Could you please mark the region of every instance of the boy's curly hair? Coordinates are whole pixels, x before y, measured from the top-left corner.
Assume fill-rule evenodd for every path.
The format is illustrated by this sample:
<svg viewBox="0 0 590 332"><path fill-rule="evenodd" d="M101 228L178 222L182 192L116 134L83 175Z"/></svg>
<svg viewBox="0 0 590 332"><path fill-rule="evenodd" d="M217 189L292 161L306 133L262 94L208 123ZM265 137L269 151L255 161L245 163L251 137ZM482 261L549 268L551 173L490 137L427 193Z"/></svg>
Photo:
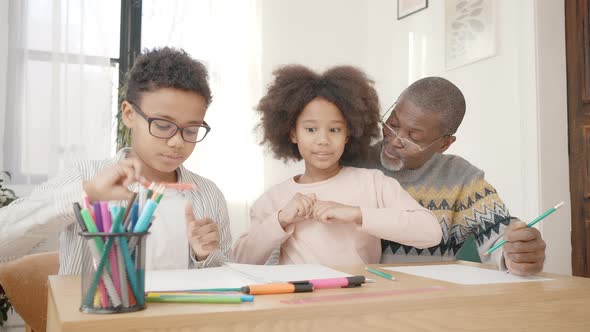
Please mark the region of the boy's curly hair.
<svg viewBox="0 0 590 332"><path fill-rule="evenodd" d="M336 105L343 115L347 122L349 139L341 158L342 162L366 157L372 139L379 137L379 103L377 93L373 86L373 81L369 79L365 73L359 69L351 66L339 66L331 68L322 74L318 74L302 65L288 65L273 71L274 79L266 94L260 101L256 108L261 116L261 122L258 127L263 129L263 138L260 144L267 144L276 157L285 161L302 159L296 144L292 143L290 137L291 130L295 128L297 119L307 104L316 98L322 98Z"/></svg>
<svg viewBox="0 0 590 332"><path fill-rule="evenodd" d="M144 50L143 54L137 58L132 68L127 74L126 79L125 98L130 101L140 102L142 92L149 92L164 88L172 88L187 91L194 91L205 99L207 107L210 104L212 97L208 81L208 72L204 65L200 62L190 57L184 50L166 47L149 50Z"/></svg>

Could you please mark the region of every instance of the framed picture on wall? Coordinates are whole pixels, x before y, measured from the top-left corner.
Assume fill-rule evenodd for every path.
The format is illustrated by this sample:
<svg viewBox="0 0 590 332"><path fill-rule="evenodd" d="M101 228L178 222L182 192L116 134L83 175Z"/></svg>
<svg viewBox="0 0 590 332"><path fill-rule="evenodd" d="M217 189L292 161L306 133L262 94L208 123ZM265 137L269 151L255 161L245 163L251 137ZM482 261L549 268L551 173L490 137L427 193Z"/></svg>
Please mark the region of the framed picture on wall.
<svg viewBox="0 0 590 332"><path fill-rule="evenodd" d="M447 70L453 69L459 67L487 58L494 56L496 53L496 44L494 4L494 0L445 0L445 66Z"/></svg>
<svg viewBox="0 0 590 332"><path fill-rule="evenodd" d="M410 15L415 13L428 7L428 0L398 0L397 5L397 19L399 20Z"/></svg>

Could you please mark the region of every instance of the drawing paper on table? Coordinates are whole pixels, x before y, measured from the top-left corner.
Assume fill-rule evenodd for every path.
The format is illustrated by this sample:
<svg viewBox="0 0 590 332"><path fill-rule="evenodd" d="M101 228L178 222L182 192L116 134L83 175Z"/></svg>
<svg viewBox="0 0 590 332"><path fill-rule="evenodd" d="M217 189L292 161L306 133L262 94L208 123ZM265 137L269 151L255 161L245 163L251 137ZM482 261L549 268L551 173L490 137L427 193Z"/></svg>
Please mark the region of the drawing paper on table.
<svg viewBox="0 0 590 332"><path fill-rule="evenodd" d="M506 283L540 281L553 280L551 279L538 276L524 277L520 277L506 272L475 267L458 264L446 264L444 265L431 265L411 266L389 267L383 267L382 269L425 277L449 282L458 284L471 285L485 284Z"/></svg>

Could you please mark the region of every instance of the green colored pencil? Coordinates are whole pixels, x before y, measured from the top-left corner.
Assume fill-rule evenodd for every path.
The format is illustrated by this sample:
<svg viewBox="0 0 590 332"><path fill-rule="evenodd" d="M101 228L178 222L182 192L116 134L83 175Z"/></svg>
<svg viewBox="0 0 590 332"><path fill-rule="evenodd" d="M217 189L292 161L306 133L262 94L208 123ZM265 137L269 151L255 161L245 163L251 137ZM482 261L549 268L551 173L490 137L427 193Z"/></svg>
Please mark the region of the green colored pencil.
<svg viewBox="0 0 590 332"><path fill-rule="evenodd" d="M202 293L213 292L241 292L242 290L242 288L211 288L207 289L199 289L187 290L187 292L192 292L199 293L204 292Z"/></svg>
<svg viewBox="0 0 590 332"><path fill-rule="evenodd" d="M528 222L527 227L531 227L545 218L554 212L559 208L564 205L564 202L558 203L555 207L551 208L529 223ZM506 240L502 240L502 241L491 248L485 253L485 255L489 255L490 254L494 251L499 248L506 243Z"/></svg>
<svg viewBox="0 0 590 332"><path fill-rule="evenodd" d="M214 303L212 304L221 303L242 303L242 299L241 296L227 296L169 296L161 297L163 296L153 297L150 296L146 297L146 302L157 303Z"/></svg>
<svg viewBox="0 0 590 332"><path fill-rule="evenodd" d="M396 278L394 276L384 272L368 267L365 267L365 271L366 269L367 271L382 277L386 279L392 280L396 280Z"/></svg>

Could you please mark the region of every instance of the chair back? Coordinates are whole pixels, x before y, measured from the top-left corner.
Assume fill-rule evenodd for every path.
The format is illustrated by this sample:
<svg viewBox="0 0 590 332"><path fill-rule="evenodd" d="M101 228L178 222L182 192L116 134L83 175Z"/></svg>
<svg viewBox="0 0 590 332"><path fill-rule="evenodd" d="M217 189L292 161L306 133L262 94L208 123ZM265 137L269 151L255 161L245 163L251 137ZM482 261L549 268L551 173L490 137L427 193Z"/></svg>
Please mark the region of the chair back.
<svg viewBox="0 0 590 332"><path fill-rule="evenodd" d="M25 256L16 260L2 264L0 264L0 283L5 291L14 309L31 329L37 332L46 332L47 308L48 286L48 276L57 274L59 269L59 257L58 252L48 252Z"/></svg>

